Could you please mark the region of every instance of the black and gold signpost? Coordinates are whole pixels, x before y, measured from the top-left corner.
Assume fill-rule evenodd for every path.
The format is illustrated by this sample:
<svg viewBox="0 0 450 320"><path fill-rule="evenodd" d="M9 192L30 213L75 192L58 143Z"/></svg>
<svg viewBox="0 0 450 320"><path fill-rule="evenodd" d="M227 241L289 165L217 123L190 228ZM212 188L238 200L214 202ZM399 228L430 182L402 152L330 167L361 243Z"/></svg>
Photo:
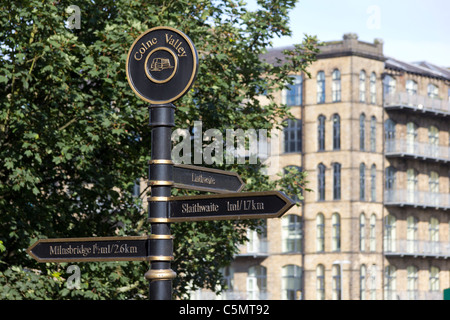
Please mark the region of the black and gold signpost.
<svg viewBox="0 0 450 320"><path fill-rule="evenodd" d="M145 32L136 39L129 50L126 69L128 81L134 92L142 99L150 103L151 149L151 160L149 166L149 182L151 186L151 195L148 200L148 220L151 224L151 237L155 240L149 248L151 257L150 270L144 275L149 282L149 294L151 300L170 300L172 293L172 282L176 274L170 267L173 256L173 242L170 228L169 217L171 189L173 185L173 163L171 157L171 133L174 126L174 112L175 106L171 103L180 98L189 90L195 79L198 69L198 58L196 50L192 42L184 33L169 27L156 27Z"/></svg>
<svg viewBox="0 0 450 320"><path fill-rule="evenodd" d="M172 102L182 97L191 87L196 77L198 69L198 56L192 41L183 33L171 27L155 27L143 33L134 41L127 56L126 71L128 81L132 89L140 98L149 103L151 135L151 159L149 163L149 183L152 192L148 198L148 221L151 225L151 234L145 236L44 239L36 241L26 252L39 262L139 261L150 261L150 269L144 274L149 283L149 300L172 300L172 281L177 275L171 268L173 257L173 240L170 227L171 223L189 221L253 219L282 217L295 203L280 191L253 192L240 192L245 185L238 174L221 170L188 165L174 165L171 156L171 137L172 129L175 125L174 116L175 107ZM172 187L212 192L219 194L181 197L171 197Z"/></svg>

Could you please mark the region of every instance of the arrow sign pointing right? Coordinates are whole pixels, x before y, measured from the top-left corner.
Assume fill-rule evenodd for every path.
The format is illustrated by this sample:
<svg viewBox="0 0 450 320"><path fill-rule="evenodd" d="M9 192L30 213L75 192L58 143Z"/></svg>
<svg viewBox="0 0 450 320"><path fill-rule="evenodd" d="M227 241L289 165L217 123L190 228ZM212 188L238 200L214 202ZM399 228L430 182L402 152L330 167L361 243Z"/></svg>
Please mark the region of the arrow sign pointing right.
<svg viewBox="0 0 450 320"><path fill-rule="evenodd" d="M271 218L280 217L292 207L295 203L284 194L278 191L269 191L265 192L229 193L230 194L175 197L170 200L170 205L169 222L213 220L231 220L248 219Z"/></svg>

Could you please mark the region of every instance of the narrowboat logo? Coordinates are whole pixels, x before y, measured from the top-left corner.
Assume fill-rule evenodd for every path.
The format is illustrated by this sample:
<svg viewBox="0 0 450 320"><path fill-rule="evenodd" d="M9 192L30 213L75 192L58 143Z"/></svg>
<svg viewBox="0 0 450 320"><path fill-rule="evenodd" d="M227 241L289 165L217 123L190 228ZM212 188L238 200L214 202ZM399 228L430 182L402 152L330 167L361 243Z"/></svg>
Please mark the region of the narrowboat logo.
<svg viewBox="0 0 450 320"><path fill-rule="evenodd" d="M157 27L149 30L140 35L134 42L129 51L127 58L127 79L133 91L142 99L153 104L162 104L171 102L178 99L188 91L195 79L198 69L198 59L197 52L191 40L184 34L180 31L169 27Z"/></svg>

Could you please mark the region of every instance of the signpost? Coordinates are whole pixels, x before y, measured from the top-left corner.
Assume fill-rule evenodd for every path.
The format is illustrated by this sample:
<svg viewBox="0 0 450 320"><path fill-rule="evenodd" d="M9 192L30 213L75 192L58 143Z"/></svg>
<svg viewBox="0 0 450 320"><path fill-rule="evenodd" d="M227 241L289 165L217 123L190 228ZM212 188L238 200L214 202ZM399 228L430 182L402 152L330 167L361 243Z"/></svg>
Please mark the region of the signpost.
<svg viewBox="0 0 450 320"><path fill-rule="evenodd" d="M245 184L237 173L220 170L189 165L175 165L173 168L174 187L179 188L220 193L233 192L239 192L243 189Z"/></svg>
<svg viewBox="0 0 450 320"><path fill-rule="evenodd" d="M143 261L148 260L149 256L148 245L149 247L149 237L145 236L137 236L135 237L109 237L87 238L73 238L43 239L39 240L27 249L27 253L39 262L54 262L58 263L65 262L81 262L104 261Z"/></svg>
<svg viewBox="0 0 450 320"><path fill-rule="evenodd" d="M126 67L127 78L132 90L142 99L150 103L149 107L151 132L151 160L149 164L149 184L151 188L151 195L148 199L148 220L151 224L151 234L147 236L125 237L48 239L37 240L26 252L39 262L140 261L150 261L150 269L144 274L149 283L149 296L151 300L170 300L172 296L172 281L177 275L170 267L173 256L173 241L170 228L170 223L186 221L255 219L280 217L293 206L294 202L281 192L276 191L240 193L245 185L237 173L214 169L188 165L174 165L171 159L171 132L175 125L174 116L175 106L171 103L184 95L192 85L196 77L198 69L198 55L192 41L180 31L169 27L155 27L141 34L133 43L128 53ZM217 195L171 197L171 187L221 193Z"/></svg>

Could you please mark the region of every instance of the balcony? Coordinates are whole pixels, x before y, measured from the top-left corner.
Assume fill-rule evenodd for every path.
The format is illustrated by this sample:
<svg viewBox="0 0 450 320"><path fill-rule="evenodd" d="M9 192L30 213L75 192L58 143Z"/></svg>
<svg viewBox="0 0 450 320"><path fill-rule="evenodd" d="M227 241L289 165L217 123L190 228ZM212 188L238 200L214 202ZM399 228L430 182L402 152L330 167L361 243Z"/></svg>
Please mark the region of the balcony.
<svg viewBox="0 0 450 320"><path fill-rule="evenodd" d="M256 241L249 241L246 245L242 245L239 249L240 249L240 252L235 256L239 257L243 257L264 258L268 256L269 256L269 243L267 239L259 239Z"/></svg>
<svg viewBox="0 0 450 320"><path fill-rule="evenodd" d="M406 92L400 92L396 93L386 94L384 97L384 106L386 110L406 109L414 112L442 116L450 116L450 105L447 100L434 99L427 96L422 96L410 94Z"/></svg>
<svg viewBox="0 0 450 320"><path fill-rule="evenodd" d="M446 193L439 193L418 191L401 190L388 190L384 192L384 205L404 206L408 206L441 209L445 210L450 209L450 194Z"/></svg>
<svg viewBox="0 0 450 320"><path fill-rule="evenodd" d="M450 258L450 242L425 241L419 240L392 240L385 242L384 255L388 257L402 257L406 256L411 257L422 257L443 258L445 259Z"/></svg>
<svg viewBox="0 0 450 320"><path fill-rule="evenodd" d="M390 140L386 140L385 149L385 155L388 157L408 157L417 159L437 161L437 162L441 161L445 163L450 162L450 147L447 146L435 145L428 143L409 141L402 139L394 139Z"/></svg>
<svg viewBox="0 0 450 320"><path fill-rule="evenodd" d="M384 294L386 295L385 299L390 300L443 300L443 295L442 291L420 291L416 290L414 291L397 291L393 292L392 290L391 292Z"/></svg>

